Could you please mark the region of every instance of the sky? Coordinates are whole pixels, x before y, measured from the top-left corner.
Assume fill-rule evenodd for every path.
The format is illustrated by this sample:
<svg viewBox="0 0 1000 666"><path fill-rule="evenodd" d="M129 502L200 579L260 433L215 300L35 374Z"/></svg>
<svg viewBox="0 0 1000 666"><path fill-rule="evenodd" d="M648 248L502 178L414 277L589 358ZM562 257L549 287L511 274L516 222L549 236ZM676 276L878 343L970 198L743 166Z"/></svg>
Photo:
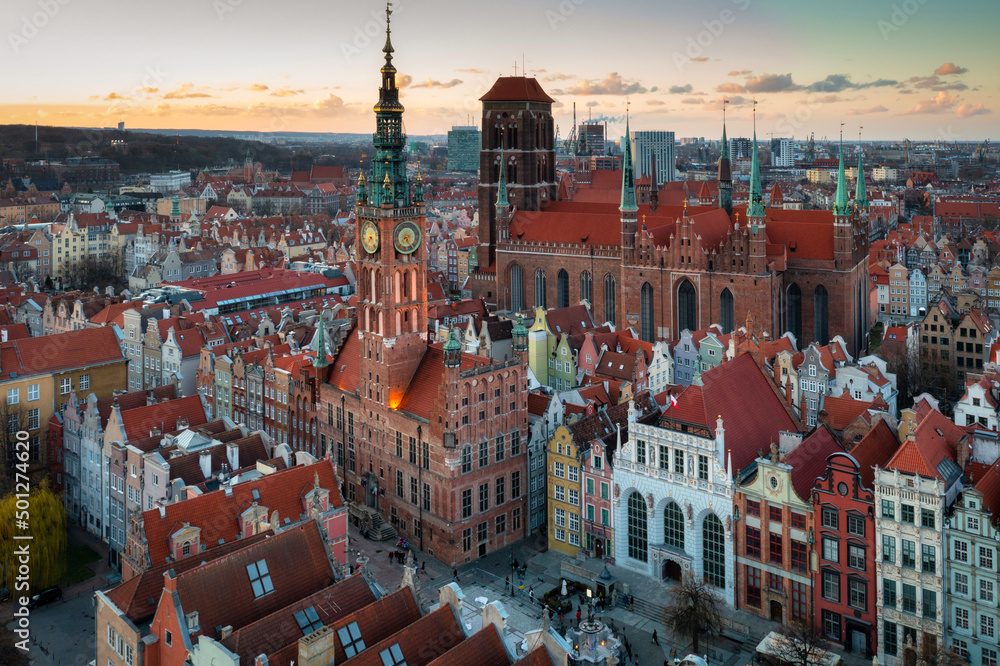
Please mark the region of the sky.
<svg viewBox="0 0 1000 666"><path fill-rule="evenodd" d="M392 39L406 127L409 134L443 134L453 125L479 124L482 96L499 76L528 71L557 102L552 109L563 138L571 132L574 103L578 119L608 119L611 138L623 135L626 109L633 129L672 130L677 137L719 137L725 98L729 136L750 136L754 98L758 137L835 138L843 125L846 139L899 140L977 141L996 136L1000 108L1000 3L995 0L697 0L505 0L397 0L394 4ZM247 131L372 132L385 28L385 3L351 0L3 0L1 57L5 94L0 102L0 123L104 127L124 121L127 128L173 128Z"/></svg>

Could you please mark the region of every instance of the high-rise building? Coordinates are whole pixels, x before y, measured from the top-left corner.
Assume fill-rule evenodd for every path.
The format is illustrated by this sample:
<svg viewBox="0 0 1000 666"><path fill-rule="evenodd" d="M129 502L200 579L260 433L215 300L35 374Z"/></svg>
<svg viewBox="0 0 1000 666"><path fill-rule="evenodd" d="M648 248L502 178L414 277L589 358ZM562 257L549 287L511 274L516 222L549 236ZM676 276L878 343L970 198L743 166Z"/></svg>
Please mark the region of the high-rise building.
<svg viewBox="0 0 1000 666"><path fill-rule="evenodd" d="M674 132L655 130L646 131L632 131L630 137L632 152L634 158L636 177L640 178L645 175L651 175L655 156L657 183L673 182L674 178L675 150Z"/></svg>
<svg viewBox="0 0 1000 666"><path fill-rule="evenodd" d="M789 138L771 138L771 166L780 167L789 167L794 166L795 160L794 152L792 146L792 140Z"/></svg>
<svg viewBox="0 0 1000 666"><path fill-rule="evenodd" d="M587 155L603 155L606 151L606 141L605 126L603 122L597 121L585 121L578 127L579 139L579 143L577 153Z"/></svg>
<svg viewBox="0 0 1000 666"><path fill-rule="evenodd" d="M453 126L448 133L448 168L452 171L462 171L473 172L479 169L479 153L481 145L481 134L477 126Z"/></svg>
<svg viewBox="0 0 1000 666"><path fill-rule="evenodd" d="M746 138L734 138L730 140L730 158L733 160L744 159L748 159L751 157L752 147L752 143L750 139Z"/></svg>

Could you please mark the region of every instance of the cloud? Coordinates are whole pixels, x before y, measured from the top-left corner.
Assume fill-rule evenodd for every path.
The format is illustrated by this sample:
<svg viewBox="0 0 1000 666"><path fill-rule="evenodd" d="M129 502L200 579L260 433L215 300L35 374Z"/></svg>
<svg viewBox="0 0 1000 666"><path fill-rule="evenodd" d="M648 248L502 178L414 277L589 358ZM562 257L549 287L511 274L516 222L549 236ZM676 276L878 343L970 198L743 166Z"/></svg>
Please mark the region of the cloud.
<svg viewBox="0 0 1000 666"><path fill-rule="evenodd" d="M975 104L961 104L956 110L956 113L959 118L965 118L977 115L985 115L993 113L990 109L984 107L983 103Z"/></svg>
<svg viewBox="0 0 1000 666"><path fill-rule="evenodd" d="M301 89L296 90L292 89L279 89L269 94L272 96L281 97L285 97L294 96L299 94L303 94L305 91Z"/></svg>
<svg viewBox="0 0 1000 666"><path fill-rule="evenodd" d="M576 85L561 91L557 90L553 94L576 95L600 95L604 94L615 95L626 95L647 93L647 89L638 82L628 82L616 72L611 72L602 80L594 80L580 79Z"/></svg>
<svg viewBox="0 0 1000 666"><path fill-rule="evenodd" d="M591 100L592 101L588 101L585 105L587 107L596 107L600 105L597 101Z"/></svg>
<svg viewBox="0 0 1000 666"><path fill-rule="evenodd" d="M945 83L937 75L923 77L919 76L912 77L905 82L913 85L916 89L929 89L934 91L957 90L964 90L969 89L967 85L959 81L955 81L950 83Z"/></svg>
<svg viewBox="0 0 1000 666"><path fill-rule="evenodd" d="M752 70L733 70L728 73L728 76L734 77L739 76L748 76L752 74Z"/></svg>
<svg viewBox="0 0 1000 666"><path fill-rule="evenodd" d="M720 84L716 88L716 92L729 93L739 93L746 92L743 86L736 83L730 82Z"/></svg>
<svg viewBox="0 0 1000 666"><path fill-rule="evenodd" d="M701 104L702 102L703 101L697 98L686 98L681 100L682 105L683 104Z"/></svg>
<svg viewBox="0 0 1000 666"><path fill-rule="evenodd" d="M705 101L705 108L709 110L722 110L724 105L724 101L730 106L741 106L747 103L747 99L739 95L734 96L719 96L712 100Z"/></svg>
<svg viewBox="0 0 1000 666"><path fill-rule="evenodd" d="M459 68L454 71L462 72L466 73L481 74L485 73L485 71L480 69L474 68Z"/></svg>
<svg viewBox="0 0 1000 666"><path fill-rule="evenodd" d="M834 93L846 90L861 89L875 87L885 87L898 85L898 81L886 79L878 79L872 82L860 83L853 82L848 75L832 74L823 79L808 86L805 89L811 92L823 92Z"/></svg>
<svg viewBox="0 0 1000 666"><path fill-rule="evenodd" d="M686 84L682 86L678 85L672 86L667 90L671 94L680 94L691 93L693 90L693 86L690 84Z"/></svg>
<svg viewBox="0 0 1000 666"><path fill-rule="evenodd" d="M412 83L412 76L404 74L401 74L397 72L395 78L396 87L400 89L405 88Z"/></svg>
<svg viewBox="0 0 1000 666"><path fill-rule="evenodd" d="M826 104L840 102L840 98L832 94L817 97L810 100L815 103Z"/></svg>
<svg viewBox="0 0 1000 666"><path fill-rule="evenodd" d="M877 105L863 109L852 109L847 112L848 115L864 115L868 114L877 113L887 112L888 110L885 106L881 105Z"/></svg>
<svg viewBox="0 0 1000 666"><path fill-rule="evenodd" d="M689 59L692 62L700 62L698 63L705 62L706 62L710 59L707 57L697 57Z"/></svg>
<svg viewBox="0 0 1000 666"><path fill-rule="evenodd" d="M650 106L664 106L665 104L666 103L661 100L657 99L653 98L654 99L648 99L646 103Z"/></svg>
<svg viewBox="0 0 1000 666"><path fill-rule="evenodd" d="M558 73L552 73L545 76L543 80L547 82L561 81L568 80L575 78L575 75L570 74ZM543 69L538 71L544 71Z"/></svg>
<svg viewBox="0 0 1000 666"><path fill-rule="evenodd" d="M101 96L97 95L91 95L87 97L90 100L99 100Z"/></svg>
<svg viewBox="0 0 1000 666"><path fill-rule="evenodd" d="M164 94L161 98L166 99L180 99L203 98L211 98L215 96L207 93L194 91L194 85L188 81L180 85L177 89Z"/></svg>
<svg viewBox="0 0 1000 666"><path fill-rule="evenodd" d="M119 94L115 92L112 92L103 98L104 101L125 100L128 98Z"/></svg>
<svg viewBox="0 0 1000 666"><path fill-rule="evenodd" d="M159 92L159 88L155 87L142 87L137 90L137 92L145 94L154 94Z"/></svg>
<svg viewBox="0 0 1000 666"><path fill-rule="evenodd" d="M269 90L269 86L259 83L255 83L250 85L247 89L250 91L259 92L263 92Z"/></svg>
<svg viewBox="0 0 1000 666"><path fill-rule="evenodd" d="M953 63L949 62L943 64L935 70L934 74L939 76L952 75L958 75L966 73L969 69L958 66Z"/></svg>
<svg viewBox="0 0 1000 666"><path fill-rule="evenodd" d="M428 78L421 82L410 86L413 88L441 88L445 89L454 87L463 83L463 81L457 78L446 82L439 81Z"/></svg>
<svg viewBox="0 0 1000 666"><path fill-rule="evenodd" d="M757 77L753 77L746 80L745 87L746 91L753 93L776 92L784 92L798 89L798 87L792 80L791 74L764 74Z"/></svg>
<svg viewBox="0 0 1000 666"><path fill-rule="evenodd" d="M954 107L958 100L958 94L950 95L942 90L935 98L922 101L902 113L901 115L930 114L941 113Z"/></svg>
<svg viewBox="0 0 1000 666"><path fill-rule="evenodd" d="M325 97L317 100L313 103L313 108L318 112L324 115L337 115L343 113L346 108L343 99L331 93Z"/></svg>

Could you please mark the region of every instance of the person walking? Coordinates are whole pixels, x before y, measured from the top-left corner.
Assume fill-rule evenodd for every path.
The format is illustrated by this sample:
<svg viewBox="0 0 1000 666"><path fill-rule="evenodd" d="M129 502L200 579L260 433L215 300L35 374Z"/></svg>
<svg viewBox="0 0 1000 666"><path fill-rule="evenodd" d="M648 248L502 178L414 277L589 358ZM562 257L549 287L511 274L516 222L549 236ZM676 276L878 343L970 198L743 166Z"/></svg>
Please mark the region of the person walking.
<svg viewBox="0 0 1000 666"><path fill-rule="evenodd" d="M524 586L522 582L519 586L519 595L523 595L524 593Z"/></svg>
<svg viewBox="0 0 1000 666"><path fill-rule="evenodd" d="M655 645L659 646L658 638L656 629L654 629L652 633L651 643L655 644Z"/></svg>
<svg viewBox="0 0 1000 666"><path fill-rule="evenodd" d="M581 618L581 609L578 608L576 614L576 619L578 623L580 622Z"/></svg>
<svg viewBox="0 0 1000 666"><path fill-rule="evenodd" d="M457 581L458 579L458 574L457 569L453 569L453 581Z"/></svg>
<svg viewBox="0 0 1000 666"><path fill-rule="evenodd" d="M505 585L504 592L507 593L510 585L509 575L505 578Z"/></svg>
<svg viewBox="0 0 1000 666"><path fill-rule="evenodd" d="M534 600L534 596L533 587L529 586L529 599L533 602Z"/></svg>

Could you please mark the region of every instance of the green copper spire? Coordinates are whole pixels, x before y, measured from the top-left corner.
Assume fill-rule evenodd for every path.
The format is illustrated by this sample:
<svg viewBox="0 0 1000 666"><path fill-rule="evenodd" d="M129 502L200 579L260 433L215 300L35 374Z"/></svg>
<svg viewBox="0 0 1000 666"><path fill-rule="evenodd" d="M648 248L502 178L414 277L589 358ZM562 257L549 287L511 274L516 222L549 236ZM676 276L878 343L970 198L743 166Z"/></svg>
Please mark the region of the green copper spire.
<svg viewBox="0 0 1000 666"><path fill-rule="evenodd" d="M326 368L329 364L327 357L323 322L325 309L321 311L317 324L316 345L316 357L313 363L314 368Z"/></svg>
<svg viewBox="0 0 1000 666"><path fill-rule="evenodd" d="M621 202L619 210L623 212L634 212L638 211L636 200L633 163L630 142L629 122L627 117L624 152L622 167L623 171L622 182Z"/></svg>
<svg viewBox="0 0 1000 666"><path fill-rule="evenodd" d="M497 207L504 207L509 206L505 173L505 162L503 146L503 138L501 133L501 146L499 172L498 187L498 192L496 202Z"/></svg>
<svg viewBox="0 0 1000 666"><path fill-rule="evenodd" d="M723 127L722 142L720 159L729 159L730 155L729 155L727 135L726 130L726 126L724 122Z"/></svg>
<svg viewBox="0 0 1000 666"><path fill-rule="evenodd" d="M864 168L862 151L859 144L858 153L857 184L856 191L855 204L858 209L867 209L868 203L866 189Z"/></svg>
<svg viewBox="0 0 1000 666"><path fill-rule="evenodd" d="M386 26L385 63L380 71L382 84L379 93L379 100L374 109L376 116L376 130L373 141L376 152L372 165L372 173L370 179L369 204L376 207L385 204L396 206L412 206L412 197L406 173L406 158L403 152L407 137L403 132L403 107L399 100L399 92L395 80L397 71L392 62L393 49L390 39L391 30L390 26L391 4L387 3L386 12Z"/></svg>
<svg viewBox="0 0 1000 666"><path fill-rule="evenodd" d="M764 217L765 213L764 210L762 189L757 145L756 132L754 131L750 185L750 191L747 212L747 217Z"/></svg>
<svg viewBox="0 0 1000 666"><path fill-rule="evenodd" d="M179 200L175 197L172 201L170 216L172 218L177 218L181 217L181 212L179 206Z"/></svg>
<svg viewBox="0 0 1000 666"><path fill-rule="evenodd" d="M847 187L846 180L843 155L843 145L841 136L837 187L833 212L834 216L846 216L850 215L850 209L848 201Z"/></svg>
<svg viewBox="0 0 1000 666"><path fill-rule="evenodd" d="M456 332L456 328L453 327L450 331L447 339L443 346L444 358L444 366L450 368L459 368L461 364L461 359L462 345Z"/></svg>

